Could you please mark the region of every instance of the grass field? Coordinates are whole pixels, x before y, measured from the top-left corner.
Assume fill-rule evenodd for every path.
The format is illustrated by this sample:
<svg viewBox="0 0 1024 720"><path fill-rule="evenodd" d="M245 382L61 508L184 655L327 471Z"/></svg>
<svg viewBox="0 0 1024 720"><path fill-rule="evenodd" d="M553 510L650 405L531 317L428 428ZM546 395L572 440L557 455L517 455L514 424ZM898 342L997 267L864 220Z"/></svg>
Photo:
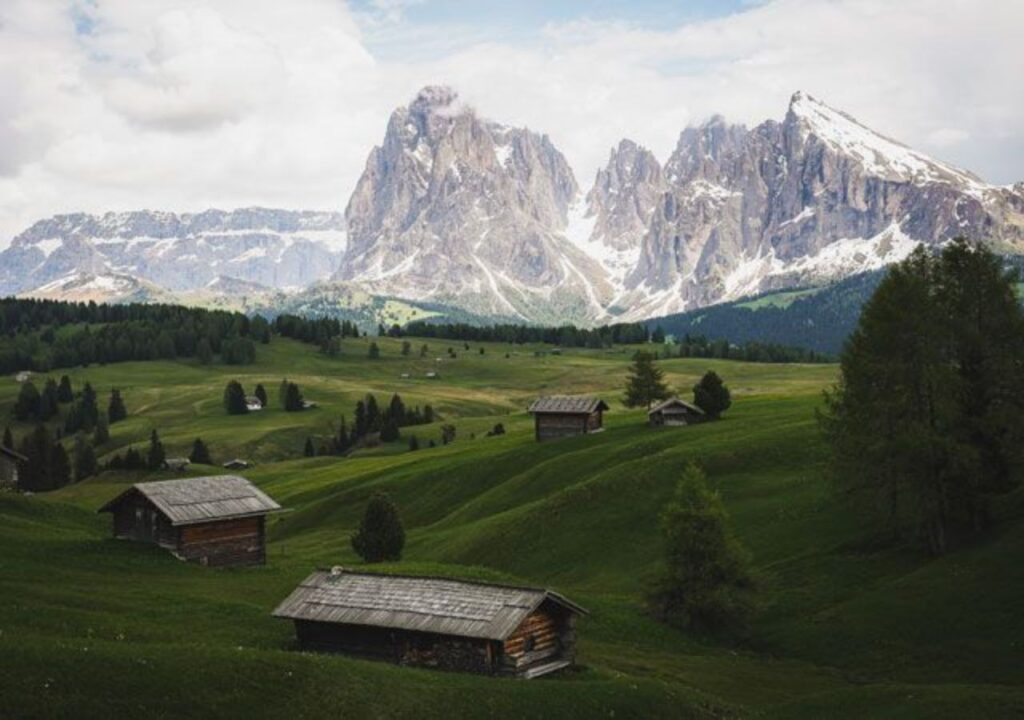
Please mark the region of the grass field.
<svg viewBox="0 0 1024 720"><path fill-rule="evenodd" d="M322 357L310 347L278 338L259 349L258 364L241 368L157 362L74 369L75 386L89 379L104 397L111 386L122 388L131 417L114 427L107 454L159 431L171 455L185 454L194 437L203 436L218 461L240 455L258 463L245 474L292 511L272 520L266 567L217 571L181 563L158 549L110 540L109 519L94 510L140 476L110 473L44 496L0 495L0 717L533 717L998 718L1024 715L1024 625L1019 610L1024 593L1024 503L1019 494L1003 505L996 533L984 543L932 560L909 548L877 548L867 530L831 494L814 414L836 368L675 359L661 362L672 385L685 394L705 369L716 368L734 392L734 406L721 422L688 428L647 429L642 412L624 410L619 402L629 349L535 356L533 348L458 343L432 340L426 358L400 356L400 341L381 339L382 360L367 360L368 340L347 341L340 359ZM295 651L291 626L268 613L315 565L358 564L347 540L370 494L383 488L397 502L409 533L404 560L389 568L548 585L592 610L581 626L580 669L562 676L526 682L427 671ZM655 622L643 613L641 593L660 556L656 516L689 460L700 461L728 507L736 532L753 553L761 603L749 643L737 648L687 636ZM383 400L397 390L408 405L431 403L459 432L455 443L409 454L398 444L347 458L301 458L305 437L325 433L368 390ZM612 406L604 434L536 445L525 406L537 393L600 393ZM250 389L262 381L271 396L270 409L237 418L223 414L220 393L232 377ZM298 383L317 410L287 414L276 408L276 386L284 376ZM0 387L0 414L8 415L18 386L8 379ZM441 422L413 429L422 441L439 438ZM505 437L483 437L497 421L509 429Z"/></svg>

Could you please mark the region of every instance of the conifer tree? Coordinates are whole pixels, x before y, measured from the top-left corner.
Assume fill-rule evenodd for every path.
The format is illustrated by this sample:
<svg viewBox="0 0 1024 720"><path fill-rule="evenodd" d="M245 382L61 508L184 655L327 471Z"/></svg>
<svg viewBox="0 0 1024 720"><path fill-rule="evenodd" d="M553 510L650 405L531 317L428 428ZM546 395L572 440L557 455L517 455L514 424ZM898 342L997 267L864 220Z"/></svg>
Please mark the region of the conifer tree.
<svg viewBox="0 0 1024 720"><path fill-rule="evenodd" d="M385 494L377 493L369 501L358 530L351 537L351 544L356 553L367 563L374 563L400 560L405 540L405 532L396 508Z"/></svg>
<svg viewBox="0 0 1024 720"><path fill-rule="evenodd" d="M369 347L368 354L369 359L375 360L380 358L380 350L376 342L371 342Z"/></svg>
<svg viewBox="0 0 1024 720"><path fill-rule="evenodd" d="M365 436L369 431L369 427L367 415L366 403L361 400L356 403L353 433L357 439Z"/></svg>
<svg viewBox="0 0 1024 720"><path fill-rule="evenodd" d="M694 403L703 410L709 419L716 419L731 406L731 396L730 392L721 379L714 371L707 371L700 381L693 387Z"/></svg>
<svg viewBox="0 0 1024 720"><path fill-rule="evenodd" d="M95 430L93 436L93 445L97 447L102 445L109 441L110 437L109 430L109 425L105 416L101 414L98 418Z"/></svg>
<svg viewBox="0 0 1024 720"><path fill-rule="evenodd" d="M72 402L74 399L74 395L69 376L65 374L61 378L58 386L57 395L58 402L63 404Z"/></svg>
<svg viewBox="0 0 1024 720"><path fill-rule="evenodd" d="M303 453L305 457L314 457L316 454L314 444L311 437L307 437L304 447Z"/></svg>
<svg viewBox="0 0 1024 720"><path fill-rule="evenodd" d="M366 397L366 419L368 432L377 432L381 429L382 419L375 395L369 394Z"/></svg>
<svg viewBox="0 0 1024 720"><path fill-rule="evenodd" d="M92 432L98 420L99 412L97 402L97 396L95 391L89 382L86 382L76 404L79 406L80 420L80 428L88 432Z"/></svg>
<svg viewBox="0 0 1024 720"><path fill-rule="evenodd" d="M74 473L75 481L79 482L96 474L98 466L93 448L84 435L79 435L76 439L75 445L74 464Z"/></svg>
<svg viewBox="0 0 1024 720"><path fill-rule="evenodd" d="M411 435L409 439L409 451L417 451L419 448L419 443L418 439L415 435Z"/></svg>
<svg viewBox="0 0 1024 720"><path fill-rule="evenodd" d="M749 555L732 534L724 508L717 494L708 489L705 475L699 467L691 463L685 470L672 500L660 514L660 525L664 543L664 566L647 595L647 601L654 615L665 622L697 633L710 633L742 631L753 609L753 585L749 571Z"/></svg>
<svg viewBox="0 0 1024 720"><path fill-rule="evenodd" d="M201 438L195 438L189 457L191 463L207 465L212 465L213 463L208 447Z"/></svg>
<svg viewBox="0 0 1024 720"><path fill-rule="evenodd" d="M411 351L411 344L408 340L404 340L402 344L401 354L404 356L410 355Z"/></svg>
<svg viewBox="0 0 1024 720"><path fill-rule="evenodd" d="M203 365L209 365L213 363L214 354L209 341L206 337L201 337L196 346L196 356L199 362Z"/></svg>
<svg viewBox="0 0 1024 720"><path fill-rule="evenodd" d="M35 420L39 419L40 401L40 395L34 383L30 379L21 385L14 407L14 415L17 420L22 421Z"/></svg>
<svg viewBox="0 0 1024 720"><path fill-rule="evenodd" d="M263 408L266 408L268 404L268 397L265 389L262 384L258 384L255 389L254 394L256 398L258 398Z"/></svg>
<svg viewBox="0 0 1024 720"><path fill-rule="evenodd" d="M2 442L2 446L10 449L14 449L13 437L9 426L6 426L4 432Z"/></svg>
<svg viewBox="0 0 1024 720"><path fill-rule="evenodd" d="M420 349L419 354L420 358L425 358L429 352L429 348L427 344L423 344Z"/></svg>
<svg viewBox="0 0 1024 720"><path fill-rule="evenodd" d="M114 387L111 392L107 412L109 423L113 424L127 418L127 412L120 390Z"/></svg>
<svg viewBox="0 0 1024 720"><path fill-rule="evenodd" d="M626 385L625 404L629 407L639 407L644 406L649 410L654 401L666 399L670 394L669 390L664 381L664 373L655 363L654 356L644 351L638 351L634 355Z"/></svg>
<svg viewBox="0 0 1024 720"><path fill-rule="evenodd" d="M49 420L59 412L58 387L56 382L52 378L47 378L42 392L40 396L39 413L39 419L43 421Z"/></svg>
<svg viewBox="0 0 1024 720"><path fill-rule="evenodd" d="M223 398L223 404L227 413L233 415L247 414L248 410L244 389L237 380L232 380L226 385Z"/></svg>
<svg viewBox="0 0 1024 720"><path fill-rule="evenodd" d="M166 457L164 448L155 428L151 432L150 441L146 459L146 467L150 470L157 470L163 467Z"/></svg>
<svg viewBox="0 0 1024 720"><path fill-rule="evenodd" d="M286 396L284 407L286 411L291 412L302 411L305 407L303 397L297 384L289 382L287 385Z"/></svg>
<svg viewBox="0 0 1024 720"><path fill-rule="evenodd" d="M278 402L282 409L286 407L289 383L286 377L281 382L278 388Z"/></svg>

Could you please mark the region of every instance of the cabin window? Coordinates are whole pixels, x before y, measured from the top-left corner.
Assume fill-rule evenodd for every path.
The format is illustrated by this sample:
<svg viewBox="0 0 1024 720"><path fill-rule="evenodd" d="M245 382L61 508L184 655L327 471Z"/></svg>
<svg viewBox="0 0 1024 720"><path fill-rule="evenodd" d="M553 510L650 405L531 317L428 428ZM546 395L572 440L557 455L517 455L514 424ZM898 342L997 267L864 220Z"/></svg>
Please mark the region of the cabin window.
<svg viewBox="0 0 1024 720"><path fill-rule="evenodd" d="M535 649L536 643L536 637L532 634L525 637L523 644L523 652L529 652Z"/></svg>
<svg viewBox="0 0 1024 720"><path fill-rule="evenodd" d="M139 507L135 507L135 515L136 521L141 521L143 516L143 509Z"/></svg>

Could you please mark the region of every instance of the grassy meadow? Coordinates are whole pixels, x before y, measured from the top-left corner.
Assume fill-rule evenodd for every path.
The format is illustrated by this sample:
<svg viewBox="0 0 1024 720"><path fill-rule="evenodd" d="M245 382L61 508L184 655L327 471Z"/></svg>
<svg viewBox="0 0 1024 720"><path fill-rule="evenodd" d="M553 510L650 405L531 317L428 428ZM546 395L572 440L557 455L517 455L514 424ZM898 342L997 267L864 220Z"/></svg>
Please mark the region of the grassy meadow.
<svg viewBox="0 0 1024 720"><path fill-rule="evenodd" d="M110 387L121 387L130 418L113 426L103 455L144 443L157 428L170 456L186 455L194 437L203 437L218 462L240 456L256 463L243 473L290 510L269 520L268 564L261 568L216 570L184 564L157 548L111 540L109 518L94 511L132 482L170 475L108 473L45 495L0 494L0 717L209 717L944 718L1000 718L1024 715L1024 627L1019 611L1024 592L1024 500L1019 492L1003 505L996 533L983 543L932 560L912 548L881 547L831 491L815 413L837 369L829 365L763 365L679 358L660 362L670 383L685 396L707 368L719 371L733 392L733 406L722 421L688 428L647 429L644 412L623 409L620 399L631 349L549 351L540 347L414 339L412 356L400 355L401 340L379 339L381 360L367 359L368 339L346 340L341 357L327 358L310 346L274 337L250 367L201 366L193 362L132 363L67 370L75 386L92 381L104 408ZM431 671L295 651L292 625L268 613L316 565L359 565L348 541L369 496L385 490L399 507L407 530L405 558L385 569L544 585L559 590L592 611L580 626L580 667L557 677L519 681ZM723 498L737 534L753 554L760 606L749 641L739 647L683 635L644 614L641 592L661 557L657 517L684 465L698 460ZM301 457L306 436L327 436L367 391L384 403L396 391L408 405L432 404L442 418L433 425L402 429L422 441L419 452L406 452L404 442L338 457ZM601 434L537 445L525 407L537 394L598 393L612 406ZM251 392L262 381L271 407L245 416L226 416L221 404L223 387L236 378ZM297 383L318 408L295 414L279 410L276 387L284 376ZM0 385L0 417L8 417L19 387L8 377ZM457 427L456 442L440 446L442 423ZM496 422L505 424L506 436L484 437ZM194 475L224 472L193 465ZM17 437L30 427L10 423Z"/></svg>

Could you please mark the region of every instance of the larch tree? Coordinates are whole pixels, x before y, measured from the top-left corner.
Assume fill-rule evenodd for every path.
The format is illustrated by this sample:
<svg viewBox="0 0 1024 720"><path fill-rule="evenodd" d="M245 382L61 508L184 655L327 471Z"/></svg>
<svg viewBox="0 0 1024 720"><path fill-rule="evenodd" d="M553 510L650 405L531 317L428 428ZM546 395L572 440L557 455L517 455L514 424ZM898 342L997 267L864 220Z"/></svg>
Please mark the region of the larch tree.
<svg viewBox="0 0 1024 720"><path fill-rule="evenodd" d="M624 401L628 407L645 407L649 410L654 401L665 399L669 397L670 391L664 380L664 372L656 365L654 356L650 353L643 351L637 351L634 356L627 380Z"/></svg>

